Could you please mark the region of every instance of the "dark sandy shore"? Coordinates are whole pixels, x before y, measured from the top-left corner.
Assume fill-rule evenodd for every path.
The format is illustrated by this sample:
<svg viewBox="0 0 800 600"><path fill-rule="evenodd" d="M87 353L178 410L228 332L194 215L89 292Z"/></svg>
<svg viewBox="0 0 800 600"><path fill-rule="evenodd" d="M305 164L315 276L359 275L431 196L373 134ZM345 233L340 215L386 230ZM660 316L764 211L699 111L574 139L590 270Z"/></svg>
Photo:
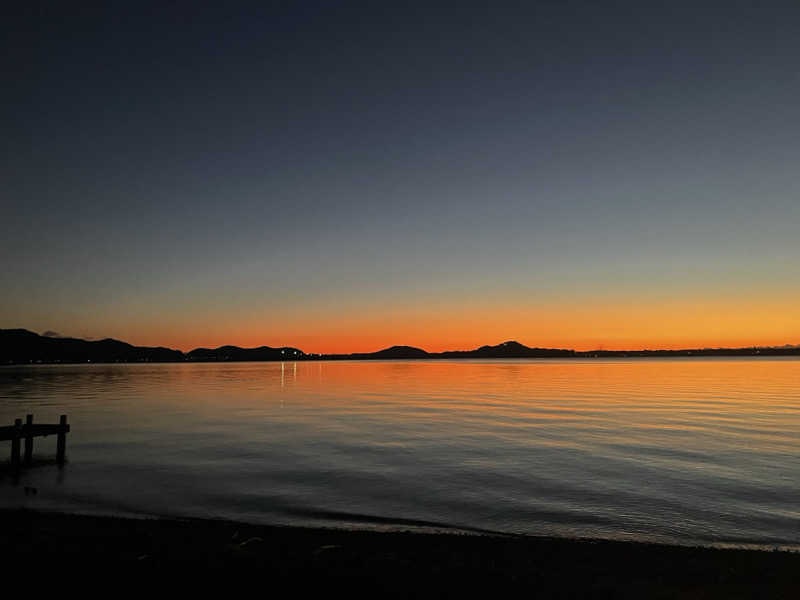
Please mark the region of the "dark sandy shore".
<svg viewBox="0 0 800 600"><path fill-rule="evenodd" d="M249 580L292 589L294 594L347 592L349 596L398 597L445 597L484 596L510 590L541 598L800 598L800 553L682 547L609 541L402 532L381 532L262 526L223 521L108 518L10 510L0 511L1 559L4 573L18 574L28 570L43 573L101 574L137 584L155 577L202 583L206 581L242 582Z"/></svg>

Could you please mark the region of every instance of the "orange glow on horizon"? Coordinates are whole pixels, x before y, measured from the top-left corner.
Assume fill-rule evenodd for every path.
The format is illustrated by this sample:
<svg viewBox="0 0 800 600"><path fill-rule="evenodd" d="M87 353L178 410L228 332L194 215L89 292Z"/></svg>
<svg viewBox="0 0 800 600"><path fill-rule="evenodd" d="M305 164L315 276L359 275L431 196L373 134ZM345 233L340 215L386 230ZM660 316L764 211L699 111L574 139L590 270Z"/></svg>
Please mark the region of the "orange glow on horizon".
<svg viewBox="0 0 800 600"><path fill-rule="evenodd" d="M415 346L431 352L468 349L514 340L531 347L566 348L582 351L599 349L620 350L768 346L800 343L800 314L793 301L780 299L773 301L681 301L658 305L630 302L581 303L577 301L534 307L501 302L448 308L445 304L402 307L385 310L341 310L332 316L287 310L282 314L247 314L221 319L206 318L202 321L208 324L198 331L188 314L184 323L177 320L155 326L144 324L127 334L121 327L112 336L139 345L161 345L186 351L199 347L216 347L227 344L243 347L270 346L293 346L309 353L338 353L371 352L395 345Z"/></svg>

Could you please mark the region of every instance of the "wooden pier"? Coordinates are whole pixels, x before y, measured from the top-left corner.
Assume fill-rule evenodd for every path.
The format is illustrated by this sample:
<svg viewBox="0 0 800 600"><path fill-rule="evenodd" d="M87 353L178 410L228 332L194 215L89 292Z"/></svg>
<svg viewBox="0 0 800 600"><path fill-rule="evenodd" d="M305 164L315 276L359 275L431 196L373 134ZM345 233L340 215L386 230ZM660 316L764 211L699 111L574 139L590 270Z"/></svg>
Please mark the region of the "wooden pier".
<svg viewBox="0 0 800 600"><path fill-rule="evenodd" d="M33 446L33 437L44 437L50 435L57 435L57 463L62 466L65 460L66 444L66 434L70 431L70 427L67 423L67 415L61 415L58 424L34 424L32 415L28 413L24 425L21 419L16 419L14 425L0 427L0 441L11 440L11 462L12 466L19 468L21 464L28 465L32 464ZM24 457L21 461L21 442L24 438Z"/></svg>

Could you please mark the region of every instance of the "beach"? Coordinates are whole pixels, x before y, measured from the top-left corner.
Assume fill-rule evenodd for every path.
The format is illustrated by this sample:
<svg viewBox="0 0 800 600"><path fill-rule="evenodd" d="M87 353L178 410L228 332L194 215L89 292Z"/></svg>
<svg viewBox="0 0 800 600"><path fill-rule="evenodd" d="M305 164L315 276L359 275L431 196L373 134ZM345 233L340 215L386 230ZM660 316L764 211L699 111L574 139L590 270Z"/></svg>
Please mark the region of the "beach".
<svg viewBox="0 0 800 600"><path fill-rule="evenodd" d="M544 598L791 598L800 595L800 554L795 552L677 546L597 540L535 537L265 526L218 520L97 517L22 510L2 510L0 524L4 539L0 559L9 574L26 571L110 574L138 584L153 577L186 581L187 574L197 580L261 581L270 585L289 584L296 593L345 591L350 595L374 595L378 597L450 597L480 595L503 590L529 593Z"/></svg>

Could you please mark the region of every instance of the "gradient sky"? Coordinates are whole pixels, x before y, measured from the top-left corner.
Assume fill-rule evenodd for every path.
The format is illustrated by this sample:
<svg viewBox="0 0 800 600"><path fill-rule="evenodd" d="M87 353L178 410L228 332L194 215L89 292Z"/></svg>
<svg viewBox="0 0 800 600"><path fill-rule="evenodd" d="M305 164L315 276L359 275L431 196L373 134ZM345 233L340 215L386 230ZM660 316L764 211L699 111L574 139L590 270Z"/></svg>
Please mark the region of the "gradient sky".
<svg viewBox="0 0 800 600"><path fill-rule="evenodd" d="M440 351L514 339L529 345L591 349L800 343L800 3L728 2L281 2L231 9L224 3L158 3L151 8L45 2L2 18L3 111L0 174L0 326L186 348L222 345L295 345L309 352L368 351L399 343Z"/></svg>

